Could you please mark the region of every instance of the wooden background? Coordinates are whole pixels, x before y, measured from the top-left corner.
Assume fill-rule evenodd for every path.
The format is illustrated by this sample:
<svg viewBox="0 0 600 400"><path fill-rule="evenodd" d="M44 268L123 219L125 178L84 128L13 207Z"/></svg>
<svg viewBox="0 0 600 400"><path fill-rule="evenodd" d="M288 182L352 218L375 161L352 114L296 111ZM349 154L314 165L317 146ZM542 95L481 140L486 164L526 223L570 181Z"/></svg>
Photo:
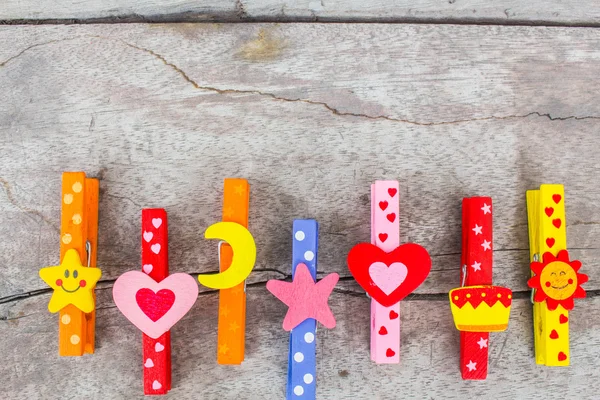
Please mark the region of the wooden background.
<svg viewBox="0 0 600 400"><path fill-rule="evenodd" d="M600 208L600 3L594 0L503 1L457 0L284 1L280 0L195 1L177 0L3 0L0 13L0 61L0 371L3 399L63 398L118 399L141 398L141 334L115 308L111 295L113 280L127 270L140 269L140 210L144 207L165 207L170 215L170 269L194 274L217 270L216 242L203 240L203 229L220 219L223 177L247 177L251 184L250 228L258 243L257 264L248 284L247 359L241 367L216 365L217 294L204 288L193 310L173 330L173 399L282 399L285 393L288 335L280 327L287 308L264 289L269 278L289 278L293 218L315 218L321 223L319 275L335 271L343 277L330 301L339 326L318 331L318 399L593 399L600 393ZM415 241L430 250L434 264L428 280L402 304L401 364L378 366L369 361L369 301L347 272L344 256L355 243L369 240L369 184L376 179L399 179L401 241ZM57 317L47 312L50 293L38 276L39 268L58 263L61 172L80 169L101 180L98 263L104 272L98 288L97 353L90 357L64 358L57 357ZM566 369L535 366L532 339L532 312L526 282L529 275L525 191L543 183L565 183L569 248L589 276L588 298L577 302L570 321L572 366ZM509 330L491 336L489 378L483 382L463 382L460 377L458 332L453 327L446 292L459 284L461 198L478 194L494 197L494 281L516 291Z"/></svg>

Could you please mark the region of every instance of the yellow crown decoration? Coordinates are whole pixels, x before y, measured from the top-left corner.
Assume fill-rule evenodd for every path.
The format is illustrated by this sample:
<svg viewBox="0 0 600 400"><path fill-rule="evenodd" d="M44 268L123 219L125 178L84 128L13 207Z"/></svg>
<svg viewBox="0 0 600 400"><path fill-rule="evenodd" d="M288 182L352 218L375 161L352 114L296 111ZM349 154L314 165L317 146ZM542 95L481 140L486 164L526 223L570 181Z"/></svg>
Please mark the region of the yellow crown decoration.
<svg viewBox="0 0 600 400"><path fill-rule="evenodd" d="M454 289L450 291L449 296L451 309L456 327L459 331L476 332L494 332L507 330L512 299L512 291L507 288L496 286L468 286Z"/></svg>

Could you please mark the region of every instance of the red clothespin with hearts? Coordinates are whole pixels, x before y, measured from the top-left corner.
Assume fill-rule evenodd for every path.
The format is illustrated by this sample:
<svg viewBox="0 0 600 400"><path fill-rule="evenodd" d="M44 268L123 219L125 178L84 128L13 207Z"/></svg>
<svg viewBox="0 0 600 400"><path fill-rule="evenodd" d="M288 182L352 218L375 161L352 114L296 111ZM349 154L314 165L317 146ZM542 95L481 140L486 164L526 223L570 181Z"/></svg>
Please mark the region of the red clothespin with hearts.
<svg viewBox="0 0 600 400"><path fill-rule="evenodd" d="M143 332L143 383L145 395L165 395L171 388L171 345L170 328L184 316L194 304L198 296L198 286L194 278L188 274L180 273L169 275L168 262L168 240L167 215L165 209L142 209L142 271L129 271L119 277L113 288L113 298L120 311L137 327Z"/></svg>
<svg viewBox="0 0 600 400"><path fill-rule="evenodd" d="M371 243L360 243L352 248L347 259L349 269L356 280L371 298L371 359L377 363L399 363L400 339L400 301L418 287L427 277L431 268L431 260L426 250L417 244L409 243L400 245L399 234L399 185L397 181L376 181L371 187Z"/></svg>
<svg viewBox="0 0 600 400"><path fill-rule="evenodd" d="M462 209L462 228L461 287L452 290L449 294L451 308L455 324L460 333L460 366L463 380L482 380L487 378L488 360L489 332L502 331L507 328L512 298L512 293L510 289L492 285L492 268L493 260L492 237L492 199L488 197L463 198Z"/></svg>

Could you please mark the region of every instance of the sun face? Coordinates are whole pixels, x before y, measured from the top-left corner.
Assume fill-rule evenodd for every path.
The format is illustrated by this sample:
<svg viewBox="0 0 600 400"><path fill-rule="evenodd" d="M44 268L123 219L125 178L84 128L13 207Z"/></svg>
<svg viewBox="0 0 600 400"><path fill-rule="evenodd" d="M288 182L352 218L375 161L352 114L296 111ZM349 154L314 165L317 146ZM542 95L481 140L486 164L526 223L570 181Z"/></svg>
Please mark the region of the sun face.
<svg viewBox="0 0 600 400"><path fill-rule="evenodd" d="M560 304L567 310L571 310L574 306L573 298L581 298L585 297L585 292L581 285L588 281L587 275L577 273L581 266L581 262L576 260L569 261L569 256L567 250L561 250L556 257L548 252L543 255L543 262L531 262L531 269L535 275L528 282L529 287L535 289L534 301L539 302L547 301L548 310L555 310Z"/></svg>

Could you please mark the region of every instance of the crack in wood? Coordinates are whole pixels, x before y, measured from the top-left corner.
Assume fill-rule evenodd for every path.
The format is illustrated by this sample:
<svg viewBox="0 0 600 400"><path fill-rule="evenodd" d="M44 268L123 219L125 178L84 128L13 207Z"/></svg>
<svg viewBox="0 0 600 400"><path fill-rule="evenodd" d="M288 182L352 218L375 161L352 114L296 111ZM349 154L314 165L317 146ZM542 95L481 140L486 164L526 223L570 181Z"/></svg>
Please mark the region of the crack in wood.
<svg viewBox="0 0 600 400"><path fill-rule="evenodd" d="M201 85L193 79L182 69L175 64L167 60L166 57L152 50L126 41L122 39L96 35L82 35L84 36L53 40L32 45L0 63L0 67L4 67L9 63L32 49L65 41L71 41L80 38L91 38L119 42L128 47L148 54L162 62L166 66L178 73L183 79L195 88L199 90L209 91L223 95L238 94L245 94L261 96L284 102L297 102L322 107L337 116L363 118L373 120L382 120L419 126L434 126L458 124L496 120L524 119L531 117L545 118L551 121L584 120L600 120L600 116L589 115L585 116L576 116L556 117L548 113L533 111L528 113L499 116L476 117L445 121L436 121L426 122L393 117L384 115L372 115L360 113L341 111L326 102L300 98L286 98L275 94L254 89L242 90Z"/></svg>

